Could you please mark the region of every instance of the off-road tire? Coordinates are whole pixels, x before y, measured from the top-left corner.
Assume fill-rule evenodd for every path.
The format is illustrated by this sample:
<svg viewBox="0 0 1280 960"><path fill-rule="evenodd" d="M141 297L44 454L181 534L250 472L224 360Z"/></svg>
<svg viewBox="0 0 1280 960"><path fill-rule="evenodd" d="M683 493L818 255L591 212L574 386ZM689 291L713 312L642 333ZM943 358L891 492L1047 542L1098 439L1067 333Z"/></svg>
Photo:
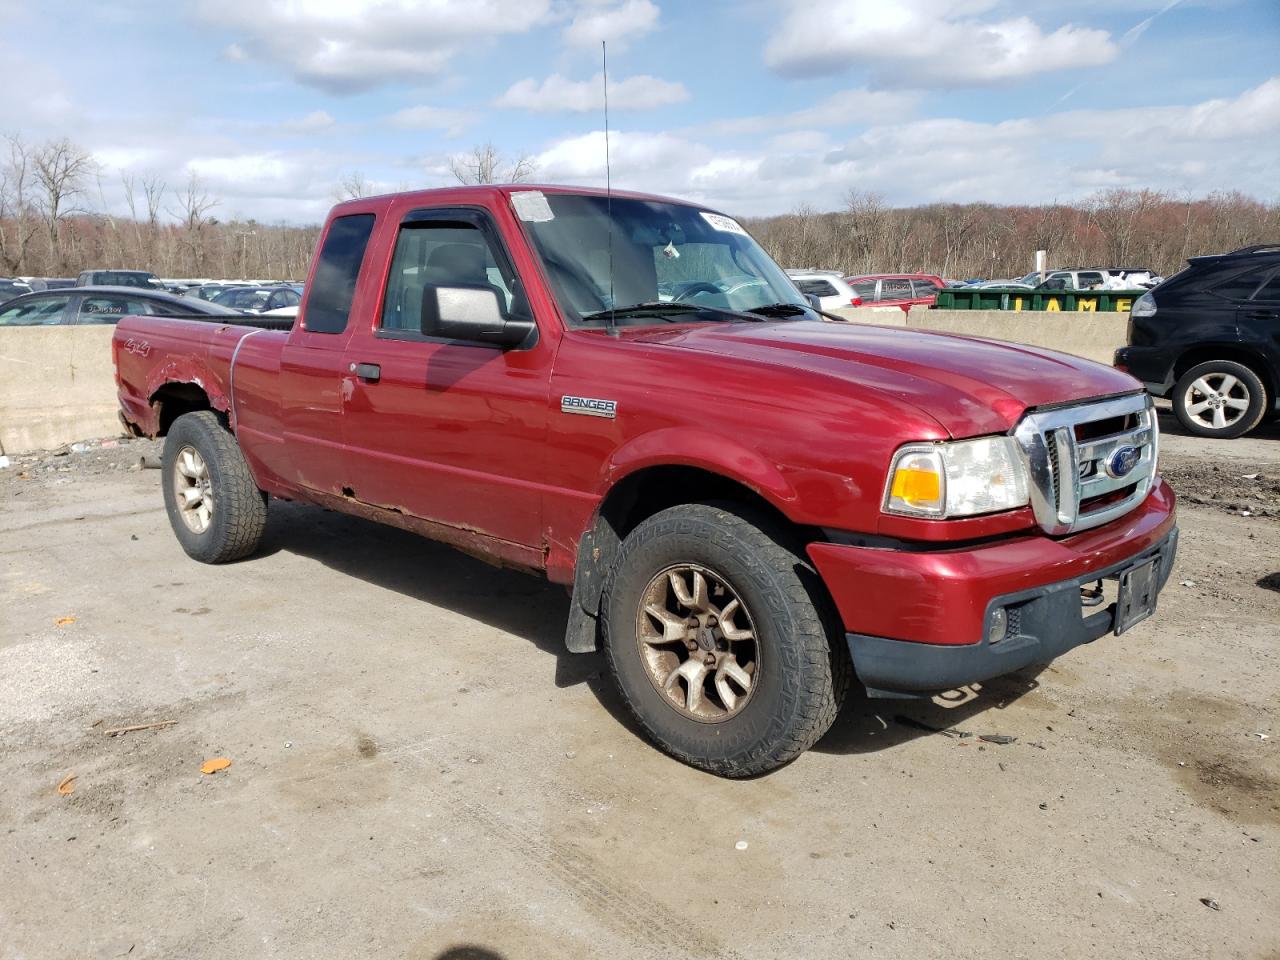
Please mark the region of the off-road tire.
<svg viewBox="0 0 1280 960"><path fill-rule="evenodd" d="M175 535L186 553L195 560L211 564L227 563L242 558L256 551L264 532L267 514L267 497L257 486L237 442L218 415L211 411L199 411L178 416L167 433L162 460L162 482L166 510ZM178 452L188 446L193 447L207 464L214 504L208 528L201 532L194 532L181 517L174 479Z"/></svg>
<svg viewBox="0 0 1280 960"><path fill-rule="evenodd" d="M624 541L605 587L603 647L622 698L648 738L666 753L688 764L720 776L738 778L764 774L786 764L813 745L833 724L850 686L853 670L835 613L815 570L783 526L764 514L733 502L676 505L641 522ZM699 564L718 572L741 597L755 625L761 663L755 690L740 712L718 723L699 722L681 711L657 690L639 651L637 613L642 593L655 575L674 564Z"/></svg>
<svg viewBox="0 0 1280 960"><path fill-rule="evenodd" d="M1209 438L1230 439L1242 436L1259 424L1269 407L1266 386L1255 371L1237 362L1224 360L1216 360L1198 364L1179 377L1171 396L1173 410L1180 424L1192 434ZM1192 395L1192 385L1202 377L1227 374L1236 378L1248 394L1249 406L1239 418L1222 428L1215 428L1197 419L1188 409Z"/></svg>

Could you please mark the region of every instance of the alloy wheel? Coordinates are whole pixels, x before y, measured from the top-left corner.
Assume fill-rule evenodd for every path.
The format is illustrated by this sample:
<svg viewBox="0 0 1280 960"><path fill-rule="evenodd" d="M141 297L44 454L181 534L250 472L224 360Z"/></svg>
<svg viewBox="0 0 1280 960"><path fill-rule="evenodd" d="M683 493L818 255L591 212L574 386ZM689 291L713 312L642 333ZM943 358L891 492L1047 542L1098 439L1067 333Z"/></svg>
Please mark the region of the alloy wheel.
<svg viewBox="0 0 1280 960"><path fill-rule="evenodd" d="M180 514L186 526L194 533L204 533L211 524L214 506L211 479L206 461L193 446L188 445L181 448L177 455L173 475L174 490Z"/></svg>
<svg viewBox="0 0 1280 960"><path fill-rule="evenodd" d="M721 722L741 713L759 683L760 651L753 621L742 599L725 578L705 566L679 563L656 574L641 595L636 623L640 655L653 685L678 712L700 722Z"/></svg>

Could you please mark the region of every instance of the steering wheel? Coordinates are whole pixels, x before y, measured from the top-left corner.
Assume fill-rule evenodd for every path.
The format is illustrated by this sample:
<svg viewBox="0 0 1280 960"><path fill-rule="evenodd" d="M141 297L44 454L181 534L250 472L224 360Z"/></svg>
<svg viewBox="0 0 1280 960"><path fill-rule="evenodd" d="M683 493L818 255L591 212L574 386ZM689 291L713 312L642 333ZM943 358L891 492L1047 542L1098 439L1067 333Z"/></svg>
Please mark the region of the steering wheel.
<svg viewBox="0 0 1280 960"><path fill-rule="evenodd" d="M673 302L685 302L687 298L695 294L706 292L718 295L722 293L719 287L709 282L702 281L698 281L693 283L678 295L673 298Z"/></svg>

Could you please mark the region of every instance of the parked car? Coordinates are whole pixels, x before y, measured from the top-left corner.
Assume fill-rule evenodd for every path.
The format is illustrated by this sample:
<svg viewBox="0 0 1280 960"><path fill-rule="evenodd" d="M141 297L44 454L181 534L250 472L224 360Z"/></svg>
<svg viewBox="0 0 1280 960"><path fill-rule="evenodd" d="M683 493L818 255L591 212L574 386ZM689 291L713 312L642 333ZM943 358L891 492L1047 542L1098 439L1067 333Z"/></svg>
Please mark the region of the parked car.
<svg viewBox="0 0 1280 960"><path fill-rule="evenodd" d="M25 280L34 292L49 290L73 288L76 284L75 279L71 278L32 277L30 278L19 278Z"/></svg>
<svg viewBox="0 0 1280 960"><path fill-rule="evenodd" d="M1191 258L1187 268L1138 298L1131 309L1127 345L1116 352L1115 365L1143 381L1153 395L1170 398L1177 419L1187 431L1204 437L1235 438L1253 429L1262 419L1280 414L1280 244L1248 246L1227 254Z"/></svg>
<svg viewBox="0 0 1280 960"><path fill-rule="evenodd" d="M240 315L236 311L216 305L178 297L162 292L130 287L96 286L28 293L0 305L0 327L76 324L113 324L126 315L146 315L179 316L194 314L224 317Z"/></svg>
<svg viewBox="0 0 1280 960"><path fill-rule="evenodd" d="M864 306L894 306L907 307L917 305L930 306L935 302L938 291L944 288L945 282L938 276L923 274L876 274L845 277L854 292L862 301Z"/></svg>
<svg viewBox="0 0 1280 960"><path fill-rule="evenodd" d="M862 301L839 271L813 270L815 271L786 270L800 292L817 298L819 308L828 311L839 308L862 306Z"/></svg>
<svg viewBox="0 0 1280 960"><path fill-rule="evenodd" d="M247 283L206 282L189 289L184 296L212 302L217 296L228 290L251 286Z"/></svg>
<svg viewBox="0 0 1280 960"><path fill-rule="evenodd" d="M1152 613L1175 556L1175 498L1157 472L1154 402L1129 375L1060 353L921 331L826 322L739 223L718 212L660 197L575 188L487 185L364 198L337 205L323 227L300 315L289 330L248 330L262 317L209 325L158 317L126 317L115 330L113 346L122 416L135 434L165 437L161 488L173 533L190 557L212 564L246 557L261 543L270 496L309 502L415 531L573 587L565 646L576 653L602 648L620 694L647 736L678 759L724 776L755 776L794 759L831 727L854 672L874 696L920 696L1019 669L1131 627ZM378 643L378 610L360 610L369 643ZM1115 602L1095 606L1103 579L1115 582ZM658 288L679 281L680 299L659 300ZM306 602L305 590L281 593L280 604ZM721 284L746 270L756 282Z"/></svg>
<svg viewBox="0 0 1280 960"><path fill-rule="evenodd" d="M165 290L156 275L148 271L112 269L81 271L75 282L76 287L93 286L122 286L153 290Z"/></svg>
<svg viewBox="0 0 1280 960"><path fill-rule="evenodd" d="M299 293L289 286L253 286L229 288L213 298L213 303L228 307L242 312L255 313L263 313L283 308L297 307L301 300Z"/></svg>
<svg viewBox="0 0 1280 960"><path fill-rule="evenodd" d="M32 291L31 286L21 280L0 278L0 303L6 302L18 296Z"/></svg>

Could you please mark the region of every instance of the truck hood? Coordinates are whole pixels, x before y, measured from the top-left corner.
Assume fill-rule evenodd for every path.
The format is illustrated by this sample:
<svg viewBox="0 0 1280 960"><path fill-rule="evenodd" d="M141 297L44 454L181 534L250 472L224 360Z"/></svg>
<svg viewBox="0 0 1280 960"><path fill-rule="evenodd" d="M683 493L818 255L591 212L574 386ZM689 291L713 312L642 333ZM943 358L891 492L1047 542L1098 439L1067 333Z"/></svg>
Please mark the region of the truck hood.
<svg viewBox="0 0 1280 960"><path fill-rule="evenodd" d="M856 391L877 390L912 405L938 422L954 439L1009 431L1027 409L1137 391L1142 386L1126 374L1089 360L1040 348L943 333L866 325L813 321L755 323L689 325L668 330L645 328L623 333L629 339L793 369L799 373L833 378Z"/></svg>

